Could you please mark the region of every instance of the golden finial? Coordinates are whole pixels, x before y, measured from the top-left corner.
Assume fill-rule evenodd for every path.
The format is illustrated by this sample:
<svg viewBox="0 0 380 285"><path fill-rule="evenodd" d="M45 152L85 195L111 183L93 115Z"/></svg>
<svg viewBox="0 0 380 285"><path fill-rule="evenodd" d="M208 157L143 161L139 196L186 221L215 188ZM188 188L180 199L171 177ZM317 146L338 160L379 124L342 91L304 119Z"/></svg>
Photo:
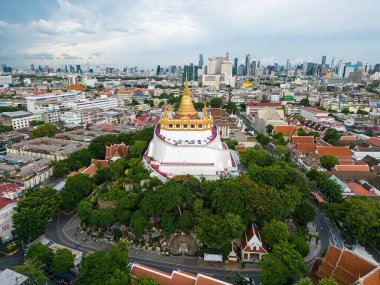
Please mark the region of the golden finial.
<svg viewBox="0 0 380 285"><path fill-rule="evenodd" d="M192 100L188 86L188 81L187 74L186 72L185 81L184 94L181 100L181 101L177 114L183 116L191 116L196 115L196 112L192 102Z"/></svg>

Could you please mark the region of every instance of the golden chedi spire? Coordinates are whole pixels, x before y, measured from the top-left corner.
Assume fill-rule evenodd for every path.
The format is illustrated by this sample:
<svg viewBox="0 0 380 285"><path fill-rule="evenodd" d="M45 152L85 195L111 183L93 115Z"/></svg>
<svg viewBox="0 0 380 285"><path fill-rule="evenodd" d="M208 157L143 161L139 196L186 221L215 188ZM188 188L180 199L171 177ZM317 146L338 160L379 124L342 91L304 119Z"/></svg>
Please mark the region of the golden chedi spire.
<svg viewBox="0 0 380 285"><path fill-rule="evenodd" d="M181 100L181 101L177 114L183 116L188 116L188 115L192 116L196 115L196 113L192 100L188 86L187 72L186 74L186 78L185 83L184 94Z"/></svg>

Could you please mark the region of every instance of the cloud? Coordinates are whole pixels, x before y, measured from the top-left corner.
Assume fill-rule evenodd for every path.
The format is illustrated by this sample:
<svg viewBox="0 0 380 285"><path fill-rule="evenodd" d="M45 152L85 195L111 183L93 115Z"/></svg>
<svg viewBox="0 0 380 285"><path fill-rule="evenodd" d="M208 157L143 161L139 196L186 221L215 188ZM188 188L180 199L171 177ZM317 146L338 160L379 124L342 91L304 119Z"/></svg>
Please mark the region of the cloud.
<svg viewBox="0 0 380 285"><path fill-rule="evenodd" d="M62 64L68 61L85 61L90 59L93 64L137 65L141 67L152 67L158 64L186 64L197 61L197 55L202 52L205 57L224 54L228 50L232 58L237 57L242 61L246 53L250 53L253 59L260 59L263 63L284 62L289 58L293 63L302 60L319 60L321 55L336 56L349 61L353 58L373 62L378 61L378 50L380 50L380 38L375 36L380 29L380 23L377 19L376 11L380 10L380 2L368 0L335 0L306 1L302 0L206 0L142 0L138 1L128 0L123 1L115 0L102 1L84 0L59 0L53 5L45 7L42 0L26 1L27 8L34 17L21 17L15 13L11 21L0 14L0 29L1 37L0 46L3 56L43 54L52 55L52 64ZM366 21L354 20L346 15L358 15ZM32 58L26 59L22 56L19 60L38 60ZM47 10L42 13L42 6Z"/></svg>
<svg viewBox="0 0 380 285"><path fill-rule="evenodd" d="M49 53L36 53L34 54L24 54L23 57L24 59L31 60L53 60L55 58L53 54Z"/></svg>

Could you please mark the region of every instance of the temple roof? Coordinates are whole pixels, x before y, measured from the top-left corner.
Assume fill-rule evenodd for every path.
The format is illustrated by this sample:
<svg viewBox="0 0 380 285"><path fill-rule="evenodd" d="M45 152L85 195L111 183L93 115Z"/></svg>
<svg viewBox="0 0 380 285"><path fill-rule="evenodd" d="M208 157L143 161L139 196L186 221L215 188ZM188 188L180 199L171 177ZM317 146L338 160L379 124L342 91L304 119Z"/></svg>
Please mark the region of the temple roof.
<svg viewBox="0 0 380 285"><path fill-rule="evenodd" d="M181 100L181 101L177 114L183 116L194 116L197 114L194 107L190 93L188 86L187 74L186 73L186 78L185 85L184 94Z"/></svg>

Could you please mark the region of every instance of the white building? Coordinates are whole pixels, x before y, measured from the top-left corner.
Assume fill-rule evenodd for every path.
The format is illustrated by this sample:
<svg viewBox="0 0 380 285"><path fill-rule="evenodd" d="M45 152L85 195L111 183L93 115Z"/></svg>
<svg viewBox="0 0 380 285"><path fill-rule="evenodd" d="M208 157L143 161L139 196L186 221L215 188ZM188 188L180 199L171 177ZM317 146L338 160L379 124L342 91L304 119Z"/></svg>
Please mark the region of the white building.
<svg viewBox="0 0 380 285"><path fill-rule="evenodd" d="M27 105L27 109L28 111L34 113L39 111L37 110L36 109L36 103L42 101L53 99L59 102L67 100L75 100L82 97L79 92L73 91L74 92L69 92L60 94L56 94L36 95L26 97Z"/></svg>
<svg viewBox="0 0 380 285"><path fill-rule="evenodd" d="M23 117L16 118L12 119L12 126L14 130L15 130L28 127L30 126L30 122L33 121L42 121L42 117L41 114L31 114L31 115Z"/></svg>
<svg viewBox="0 0 380 285"><path fill-rule="evenodd" d="M301 107L301 111L300 113L301 117L302 117L316 123L321 122L333 122L336 120L332 117L328 117L328 112L320 110L315 108L309 107Z"/></svg>
<svg viewBox="0 0 380 285"><path fill-rule="evenodd" d="M67 107L71 107L75 110L82 110L87 109L98 108L104 110L108 110L108 109L117 107L118 102L117 98L96 98L91 100L85 99L80 100L73 102L69 102L67 103Z"/></svg>
<svg viewBox="0 0 380 285"><path fill-rule="evenodd" d="M12 239L12 234L13 226L12 217L14 213L14 209L17 205L17 201L5 198L0 198L0 238L1 238L3 242Z"/></svg>

